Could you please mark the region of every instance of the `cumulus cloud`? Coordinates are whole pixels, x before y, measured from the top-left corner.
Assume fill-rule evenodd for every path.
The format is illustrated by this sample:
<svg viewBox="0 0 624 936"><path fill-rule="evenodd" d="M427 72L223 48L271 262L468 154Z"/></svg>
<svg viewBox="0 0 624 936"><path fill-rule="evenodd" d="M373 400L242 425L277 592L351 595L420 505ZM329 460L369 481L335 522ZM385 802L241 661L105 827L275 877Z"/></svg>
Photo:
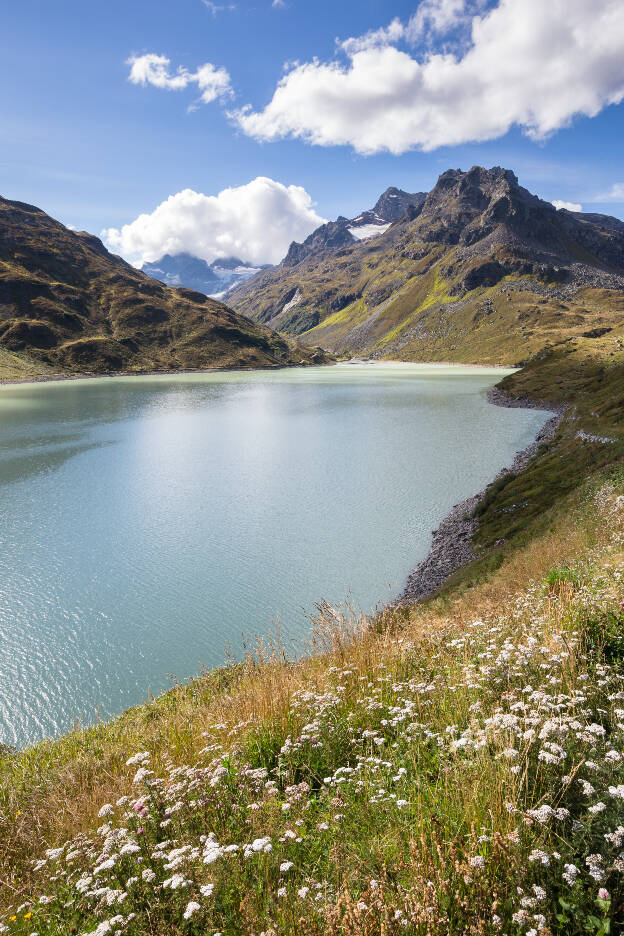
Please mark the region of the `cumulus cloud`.
<svg viewBox="0 0 624 936"><path fill-rule="evenodd" d="M161 89L170 90L181 90L195 84L200 92L200 99L206 104L218 99L232 95L230 76L225 68L219 68L209 63L203 64L193 73L182 67L172 72L170 58L153 53L147 53L139 56L133 56L126 62L131 66L128 79L131 83L144 86L149 84Z"/></svg>
<svg viewBox="0 0 624 936"><path fill-rule="evenodd" d="M416 11L405 24L396 16L388 26L369 31L362 36L349 38L337 44L350 57L359 52L371 48L395 44L402 40L410 44L416 44L424 40L429 43L441 36L446 36L459 27L466 27L474 15L485 6L487 0L421 0Z"/></svg>
<svg viewBox="0 0 624 936"><path fill-rule="evenodd" d="M558 210L564 209L573 212L582 212L582 204L576 203L560 200L553 200L552 205Z"/></svg>
<svg viewBox="0 0 624 936"><path fill-rule="evenodd" d="M387 27L383 27L376 30L372 30L360 37L350 38L339 43L339 47L350 57L361 51L394 43L405 37L406 33L405 27L399 18L395 18Z"/></svg>
<svg viewBox="0 0 624 936"><path fill-rule="evenodd" d="M621 182L613 184L610 190L596 197L593 201L600 202L609 202L624 203L624 182Z"/></svg>
<svg viewBox="0 0 624 936"><path fill-rule="evenodd" d="M255 112L249 105L231 115L246 134L263 141L292 136L320 146L349 145L362 155L386 151L399 154L415 148L429 151L441 146L495 139L517 124L536 141L569 124L576 115L594 116L607 105L619 103L624 97L624 6L620 0L524 0L502 0L480 15L470 15L480 4L466 0L425 0L407 25L395 20L383 29L341 43L338 50L346 59L297 63L281 78L267 107ZM466 23L467 35L461 54L438 50L417 56L399 47L399 42L456 29L460 22Z"/></svg>
<svg viewBox="0 0 624 936"><path fill-rule="evenodd" d="M266 177L259 177L245 185L225 189L218 194L210 196L188 189L171 196L150 213L143 214L120 229L112 228L103 231L102 236L110 248L137 265L158 260L166 253L186 252L210 262L220 257L235 256L253 264L276 263L283 258L292 240L302 240L325 220L315 213L311 197L303 187L293 185L287 186Z"/></svg>
<svg viewBox="0 0 624 936"><path fill-rule="evenodd" d="M406 28L406 36L410 42L416 42L424 38L431 38L438 35L444 35L461 25L465 25L471 17L486 5L486 0L421 0L417 10L410 19Z"/></svg>

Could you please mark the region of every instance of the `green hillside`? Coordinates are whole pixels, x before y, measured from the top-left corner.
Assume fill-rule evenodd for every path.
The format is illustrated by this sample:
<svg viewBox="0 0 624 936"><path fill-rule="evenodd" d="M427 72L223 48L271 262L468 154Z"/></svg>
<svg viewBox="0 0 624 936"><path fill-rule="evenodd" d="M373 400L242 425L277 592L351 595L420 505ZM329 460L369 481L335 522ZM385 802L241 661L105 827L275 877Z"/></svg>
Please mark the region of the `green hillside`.
<svg viewBox="0 0 624 936"><path fill-rule="evenodd" d="M196 369L211 367L266 367L322 361L325 356L244 317L200 293L167 287L109 253L95 236L72 232L34 206L0 199L0 379L26 379L56 375Z"/></svg>

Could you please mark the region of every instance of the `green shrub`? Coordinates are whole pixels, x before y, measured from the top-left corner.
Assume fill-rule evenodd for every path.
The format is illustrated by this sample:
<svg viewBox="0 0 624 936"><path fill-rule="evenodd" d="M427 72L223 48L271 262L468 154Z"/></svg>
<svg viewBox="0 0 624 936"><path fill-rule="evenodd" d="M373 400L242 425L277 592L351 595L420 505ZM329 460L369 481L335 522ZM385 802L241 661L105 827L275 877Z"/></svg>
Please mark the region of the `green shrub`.
<svg viewBox="0 0 624 936"><path fill-rule="evenodd" d="M608 663L613 663L624 660L624 610L621 606L617 611L610 610L585 618L582 622L582 630L585 636L588 652L598 655Z"/></svg>
<svg viewBox="0 0 624 936"><path fill-rule="evenodd" d="M567 564L561 566L552 568L548 573L544 580L544 585L547 592L555 593L561 590L562 586L567 585L571 586L575 589L579 587L580 581L578 572Z"/></svg>

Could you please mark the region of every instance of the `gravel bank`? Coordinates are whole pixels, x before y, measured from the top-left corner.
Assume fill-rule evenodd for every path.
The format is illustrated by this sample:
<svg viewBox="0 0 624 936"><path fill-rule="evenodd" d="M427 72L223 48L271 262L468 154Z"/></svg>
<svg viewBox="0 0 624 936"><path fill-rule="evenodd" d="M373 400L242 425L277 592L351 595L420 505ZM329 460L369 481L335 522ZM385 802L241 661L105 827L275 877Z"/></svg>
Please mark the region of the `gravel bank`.
<svg viewBox="0 0 624 936"><path fill-rule="evenodd" d="M482 492L454 506L450 513L433 533L431 549L428 555L412 572L403 591L394 604L401 605L414 603L430 596L440 589L449 577L475 557L473 537L477 527L474 511L485 496L490 486L489 484ZM549 441L554 437L566 407L556 409L550 404L525 398L509 398L495 387L488 390L487 397L492 404L506 407L550 410L553 414L530 445L516 454L511 465L499 472L494 481L509 472L518 473L523 471L536 454L541 444Z"/></svg>

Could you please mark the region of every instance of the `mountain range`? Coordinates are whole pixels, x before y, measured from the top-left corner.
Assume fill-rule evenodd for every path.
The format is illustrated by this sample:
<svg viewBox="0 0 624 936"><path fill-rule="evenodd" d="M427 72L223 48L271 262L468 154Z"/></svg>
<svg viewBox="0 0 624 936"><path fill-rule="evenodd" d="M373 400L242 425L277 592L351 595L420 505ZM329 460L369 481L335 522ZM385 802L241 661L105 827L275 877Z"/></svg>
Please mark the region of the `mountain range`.
<svg viewBox="0 0 624 936"><path fill-rule="evenodd" d="M98 238L85 232L73 232L35 206L0 198L0 376L11 377L80 373L138 372L223 367L263 367L323 361L324 355L243 316L199 292L164 285L109 253Z"/></svg>
<svg viewBox="0 0 624 936"><path fill-rule="evenodd" d="M234 257L220 258L209 264L204 260L185 252L173 255L165 254L159 261L143 263L142 272L170 286L181 286L189 288L214 298L223 298L229 289L256 274L267 266L254 266Z"/></svg>
<svg viewBox="0 0 624 936"><path fill-rule="evenodd" d="M318 228L301 244L293 242L284 263L294 264L321 249L346 246L382 233L411 208L420 206L426 197L426 193L409 194L391 186L381 195L374 207L351 219L341 216L336 221L327 223ZM141 271L171 286L182 286L197 290L215 298L222 298L232 289L260 271L268 269L271 265L255 266L233 257L215 259L211 264L187 252L175 254L165 254L159 261L143 263Z"/></svg>
<svg viewBox="0 0 624 936"><path fill-rule="evenodd" d="M71 231L32 205L0 198L0 376L42 376L52 373L96 373L264 366L322 362L335 355L422 361L448 361L505 364L520 364L548 348L571 342L610 355L624 348L624 223L614 217L558 209L527 191L509 169L473 167L470 171L447 170L429 193L409 193L389 187L369 211L322 225L301 243L292 243L281 264L256 271L242 283L240 276L251 271L235 257L207 263L186 254L165 257L150 268L166 281L200 282L202 290L164 284L108 252L97 236ZM227 292L228 307L205 294L217 280L221 286L230 278L240 278Z"/></svg>
<svg viewBox="0 0 624 936"><path fill-rule="evenodd" d="M229 292L227 301L239 312L310 344L319 345L336 353L408 360L441 360L514 364L557 342L587 338L604 342L620 341L624 296L624 223L609 216L559 210L526 190L510 169L474 167L468 171L452 170L443 173L430 193L410 195L389 188L371 212L379 218L371 235L358 241L351 229L356 222L343 219L321 226L301 244L293 243L281 264L258 273ZM386 207L396 194L396 215L391 220ZM362 226L372 224L370 213L360 216Z"/></svg>

